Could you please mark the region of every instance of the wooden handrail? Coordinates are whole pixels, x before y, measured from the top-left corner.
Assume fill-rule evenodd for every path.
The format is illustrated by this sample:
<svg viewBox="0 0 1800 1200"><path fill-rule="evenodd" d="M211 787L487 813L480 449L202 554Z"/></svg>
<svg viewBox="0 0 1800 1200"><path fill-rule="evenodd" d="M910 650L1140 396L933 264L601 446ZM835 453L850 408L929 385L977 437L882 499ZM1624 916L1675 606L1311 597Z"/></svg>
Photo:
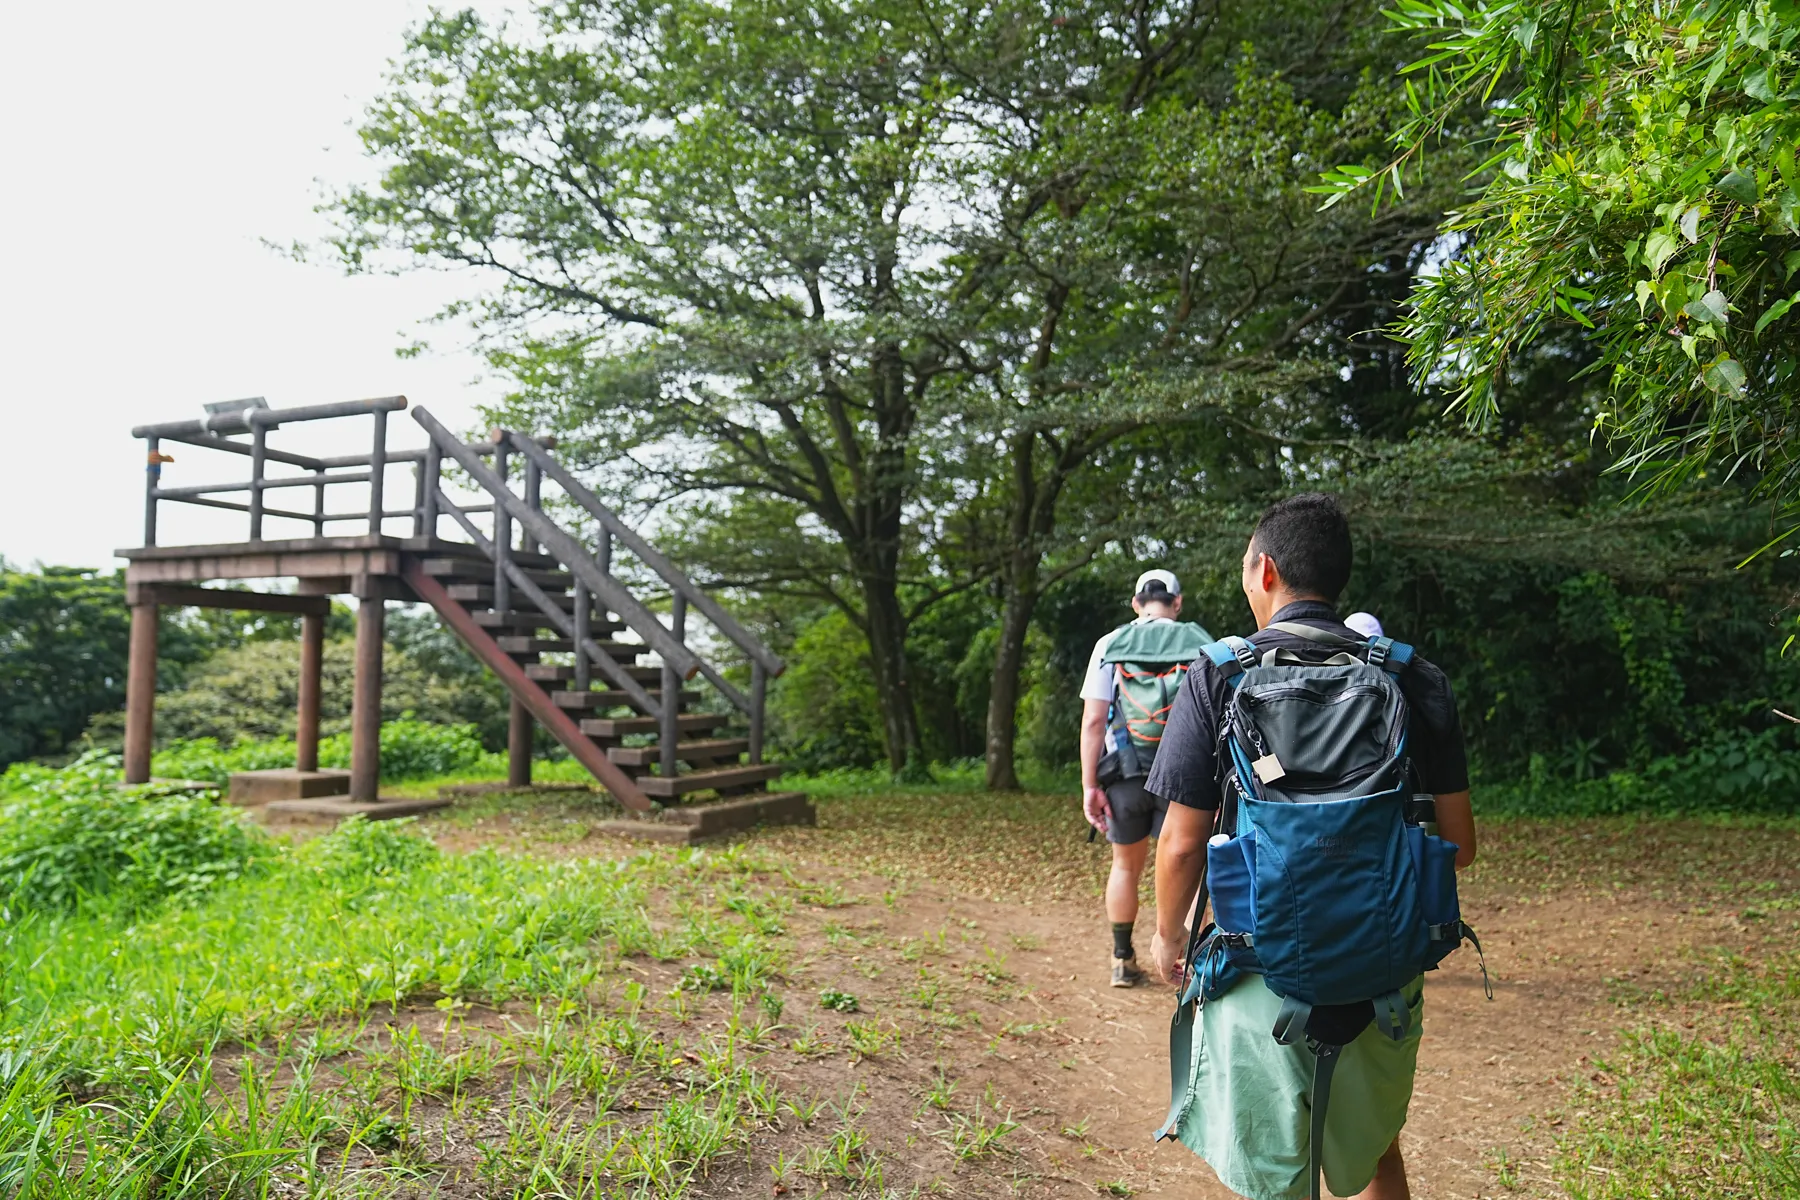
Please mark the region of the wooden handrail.
<svg viewBox="0 0 1800 1200"><path fill-rule="evenodd" d="M442 449L480 486L492 495L497 505L525 529L574 575L584 579L590 591L612 610L657 653L687 679L700 672L706 664L670 633L659 620L610 575L603 573L583 546L546 516L513 494L500 478L424 408L413 409L413 417Z"/></svg>
<svg viewBox="0 0 1800 1200"><path fill-rule="evenodd" d="M670 560L652 547L554 459L531 440L515 432L510 434L512 444L590 513L614 536L704 615L754 661L760 664L774 677L786 670L784 662Z"/></svg>

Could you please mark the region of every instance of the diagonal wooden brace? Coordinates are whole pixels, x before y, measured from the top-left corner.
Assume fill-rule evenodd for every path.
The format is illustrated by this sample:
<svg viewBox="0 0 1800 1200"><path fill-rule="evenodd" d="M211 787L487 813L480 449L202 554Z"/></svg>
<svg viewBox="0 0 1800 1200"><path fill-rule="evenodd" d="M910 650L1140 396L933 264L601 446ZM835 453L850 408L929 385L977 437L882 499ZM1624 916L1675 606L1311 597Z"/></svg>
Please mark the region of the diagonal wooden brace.
<svg viewBox="0 0 1800 1200"><path fill-rule="evenodd" d="M609 760L604 750L587 737L567 712L555 705L548 693L527 677L523 667L506 654L494 640L448 592L438 580L424 572L418 560L408 558L403 567L403 577L421 599L427 602L478 658L498 676L512 694L520 700L546 729L622 804L637 811L650 811L654 803L623 770Z"/></svg>

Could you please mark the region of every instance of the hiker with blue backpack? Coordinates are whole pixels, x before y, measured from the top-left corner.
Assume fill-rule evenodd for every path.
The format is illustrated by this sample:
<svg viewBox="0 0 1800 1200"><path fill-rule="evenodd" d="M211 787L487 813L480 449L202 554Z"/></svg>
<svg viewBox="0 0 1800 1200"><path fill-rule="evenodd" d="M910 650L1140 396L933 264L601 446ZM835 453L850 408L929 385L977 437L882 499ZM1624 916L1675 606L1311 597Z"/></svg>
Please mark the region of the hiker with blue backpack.
<svg viewBox="0 0 1800 1200"><path fill-rule="evenodd" d="M1137 964L1132 935L1138 911L1139 882L1147 857L1148 839L1160 832L1167 804L1146 792L1145 784L1173 704L1191 662L1211 637L1199 624L1177 621L1182 605L1180 582L1172 571L1152 568L1138 576L1130 602L1136 618L1104 635L1096 642L1080 694L1084 707L1079 744L1084 814L1094 830L1106 833L1113 861L1103 901L1112 932L1111 987L1134 987L1145 975Z"/></svg>
<svg viewBox="0 0 1800 1200"><path fill-rule="evenodd" d="M1472 935L1457 906L1455 872L1474 860L1476 847L1465 751L1454 698L1444 673L1406 646L1377 632L1365 637L1339 621L1334 606L1352 571L1348 520L1332 497L1304 493L1271 506L1256 525L1243 560L1242 583L1258 632L1205 645L1173 707L1146 788L1169 803L1156 858L1157 931L1151 951L1158 976L1180 988L1171 1033L1171 1107L1157 1138L1176 1138L1205 1159L1226 1186L1252 1200L1284 1200L1330 1193L1388 1200L1410 1196L1398 1139L1410 1101L1421 1033L1423 974ZM1211 906L1211 923L1184 926L1202 882Z"/></svg>

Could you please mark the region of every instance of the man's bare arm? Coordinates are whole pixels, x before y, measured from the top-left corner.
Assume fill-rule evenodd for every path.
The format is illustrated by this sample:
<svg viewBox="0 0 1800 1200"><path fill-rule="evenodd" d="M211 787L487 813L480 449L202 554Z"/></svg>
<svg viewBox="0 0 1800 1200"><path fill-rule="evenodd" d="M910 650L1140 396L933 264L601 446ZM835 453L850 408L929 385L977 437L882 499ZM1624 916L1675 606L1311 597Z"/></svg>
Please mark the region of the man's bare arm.
<svg viewBox="0 0 1800 1200"><path fill-rule="evenodd" d="M1105 830L1110 806L1097 780L1098 763L1102 755L1109 703L1102 700L1085 699L1079 738L1083 810L1086 817L1095 828Z"/></svg>
<svg viewBox="0 0 1800 1200"><path fill-rule="evenodd" d="M1189 932L1185 922L1204 879L1206 843L1213 821L1213 812L1171 802L1168 808L1157 847L1155 877L1156 883L1157 929L1151 950L1158 974L1165 981L1178 984Z"/></svg>
<svg viewBox="0 0 1800 1200"><path fill-rule="evenodd" d="M1454 793L1435 795L1434 799L1439 836L1457 845L1456 865L1458 869L1466 868L1475 861L1477 850L1476 830L1472 812L1471 796L1468 789Z"/></svg>

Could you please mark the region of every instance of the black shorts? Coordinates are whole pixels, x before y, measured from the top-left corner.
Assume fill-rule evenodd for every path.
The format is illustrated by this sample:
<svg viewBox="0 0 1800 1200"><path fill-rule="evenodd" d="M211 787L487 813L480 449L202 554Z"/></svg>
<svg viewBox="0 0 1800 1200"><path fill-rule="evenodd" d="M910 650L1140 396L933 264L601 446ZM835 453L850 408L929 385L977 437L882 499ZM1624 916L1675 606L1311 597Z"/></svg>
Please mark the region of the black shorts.
<svg viewBox="0 0 1800 1200"><path fill-rule="evenodd" d="M1141 777L1112 784L1105 788L1111 814L1107 826L1108 841L1117 844L1134 844L1160 834L1167 808L1167 802L1147 792L1144 787L1145 780Z"/></svg>

